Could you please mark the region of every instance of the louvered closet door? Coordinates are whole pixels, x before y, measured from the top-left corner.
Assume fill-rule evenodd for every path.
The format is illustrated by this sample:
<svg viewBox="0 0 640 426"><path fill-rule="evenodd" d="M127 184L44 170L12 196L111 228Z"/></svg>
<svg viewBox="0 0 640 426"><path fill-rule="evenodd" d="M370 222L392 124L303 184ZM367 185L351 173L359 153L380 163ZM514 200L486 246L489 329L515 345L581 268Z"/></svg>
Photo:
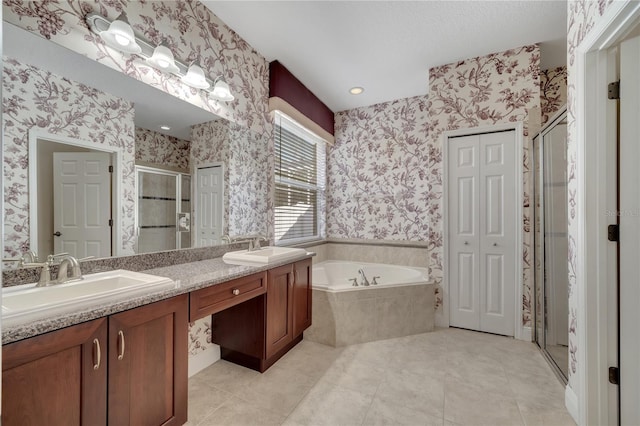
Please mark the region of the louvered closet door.
<svg viewBox="0 0 640 426"><path fill-rule="evenodd" d="M450 322L452 326L512 336L515 329L515 252L515 190L515 131L449 138L448 182L449 186L448 203L449 225L449 266Z"/></svg>

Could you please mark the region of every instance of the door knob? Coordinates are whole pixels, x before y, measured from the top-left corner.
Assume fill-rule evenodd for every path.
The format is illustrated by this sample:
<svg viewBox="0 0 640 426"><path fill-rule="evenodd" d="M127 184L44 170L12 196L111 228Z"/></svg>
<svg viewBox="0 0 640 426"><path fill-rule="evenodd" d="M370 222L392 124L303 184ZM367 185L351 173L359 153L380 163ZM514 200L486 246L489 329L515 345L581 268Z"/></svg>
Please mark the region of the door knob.
<svg viewBox="0 0 640 426"><path fill-rule="evenodd" d="M55 236L60 237L62 235L60 231L56 231L56 232L52 234Z"/></svg>

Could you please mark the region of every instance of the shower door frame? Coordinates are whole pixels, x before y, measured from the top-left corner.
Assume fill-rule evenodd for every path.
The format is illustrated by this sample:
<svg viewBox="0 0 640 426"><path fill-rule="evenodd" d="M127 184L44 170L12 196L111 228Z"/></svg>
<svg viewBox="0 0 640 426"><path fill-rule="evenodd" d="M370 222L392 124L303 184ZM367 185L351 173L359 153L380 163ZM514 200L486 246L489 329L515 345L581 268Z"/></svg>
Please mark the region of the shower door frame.
<svg viewBox="0 0 640 426"><path fill-rule="evenodd" d="M566 104L552 116L545 125L532 139L532 162L531 169L534 174L532 181L533 206L532 211L533 235L533 279L532 299L533 313L532 324L533 340L539 347L541 351L550 364L558 378L567 386L568 378L561 369L547 349L547 314L547 288L546 284L548 276L545 272L546 246L544 236L546 230L545 225L545 193L544 178L545 172L544 165L545 151L544 146L545 136L553 131L556 125L567 118L567 108ZM538 261L542 275L542 287L541 291L542 307L542 313L538 312L538 273ZM542 237L540 258L537 258L538 230L535 225L539 225ZM542 319L542 336L538 335L538 318L540 314ZM540 191L539 209L536 203L536 190ZM536 157L536 144L540 146ZM537 217L538 212L542 212L541 217ZM542 337L542 346L538 337ZM569 331L567 328L567 336Z"/></svg>
<svg viewBox="0 0 640 426"><path fill-rule="evenodd" d="M138 253L138 248L140 233L139 208L139 201L140 189L138 183L138 173L141 172L158 174L168 176L176 177L176 210L175 214L176 228L175 234L176 242L176 246L174 249L181 249L181 233L178 226L178 214L182 212L181 206L183 197L182 190L182 180L183 176L188 176L192 180L192 176L188 173L159 168L148 166L136 165L134 174L136 183L135 190L135 222L134 226L136 239L136 253ZM190 243L188 248L193 247L193 185L192 183L189 190L190 208L190 232Z"/></svg>

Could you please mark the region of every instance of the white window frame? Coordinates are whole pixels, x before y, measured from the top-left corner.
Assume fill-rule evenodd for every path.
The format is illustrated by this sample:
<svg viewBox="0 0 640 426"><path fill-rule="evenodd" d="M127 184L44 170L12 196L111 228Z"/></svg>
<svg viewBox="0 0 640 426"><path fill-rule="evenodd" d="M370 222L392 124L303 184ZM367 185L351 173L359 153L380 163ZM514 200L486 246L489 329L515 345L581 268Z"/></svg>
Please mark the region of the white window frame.
<svg viewBox="0 0 640 426"><path fill-rule="evenodd" d="M297 136L316 145L316 169L317 173L316 178L316 185L312 185L293 180L280 177L276 175L276 167L274 163L274 198L275 196L275 186L279 184L284 184L303 189L311 189L316 191L316 214L317 216L315 234L311 236L281 240L275 240L275 224L277 221L277 216L274 205L274 240L276 246L287 246L320 240L324 238L322 234L325 212L321 207L325 205L326 197L326 141L322 138L297 122L289 116L280 111L274 111L274 121L275 129L279 126L291 132Z"/></svg>

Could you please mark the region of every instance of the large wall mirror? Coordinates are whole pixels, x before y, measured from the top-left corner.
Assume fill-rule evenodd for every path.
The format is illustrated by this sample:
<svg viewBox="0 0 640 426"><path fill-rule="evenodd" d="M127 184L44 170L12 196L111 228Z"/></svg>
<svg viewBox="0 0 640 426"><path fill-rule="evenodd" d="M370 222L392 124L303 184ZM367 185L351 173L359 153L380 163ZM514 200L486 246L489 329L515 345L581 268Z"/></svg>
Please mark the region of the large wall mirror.
<svg viewBox="0 0 640 426"><path fill-rule="evenodd" d="M79 258L87 256L104 257L218 244L224 234L265 233L267 219L268 139L244 128L25 30L4 22L3 119L4 137L5 247L3 259L18 259L30 249L42 260L50 253L68 252Z"/></svg>

